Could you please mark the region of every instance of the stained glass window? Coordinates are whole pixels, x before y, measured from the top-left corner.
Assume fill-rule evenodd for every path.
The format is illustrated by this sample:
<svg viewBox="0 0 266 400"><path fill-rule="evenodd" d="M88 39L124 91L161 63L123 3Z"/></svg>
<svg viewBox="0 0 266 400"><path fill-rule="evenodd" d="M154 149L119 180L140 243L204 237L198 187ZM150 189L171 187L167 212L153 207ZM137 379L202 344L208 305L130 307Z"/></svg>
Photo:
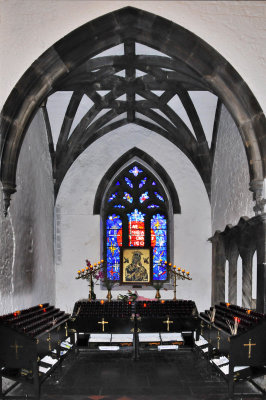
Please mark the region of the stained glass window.
<svg viewBox="0 0 266 400"><path fill-rule="evenodd" d="M125 192L124 193L124 197L122 198L126 200L130 203L132 203L133 202L133 198L129 193Z"/></svg>
<svg viewBox="0 0 266 400"><path fill-rule="evenodd" d="M136 166L135 166L130 170L128 171L133 174L136 178L137 177L139 173L144 172Z"/></svg>
<svg viewBox="0 0 266 400"><path fill-rule="evenodd" d="M145 214L141 213L136 208L132 213L128 214L129 228L129 246L138 247L138 246L143 247L144 247L145 243Z"/></svg>
<svg viewBox="0 0 266 400"><path fill-rule="evenodd" d="M133 185L130 179L126 177L125 176L125 180L127 184L130 188L133 188Z"/></svg>
<svg viewBox="0 0 266 400"><path fill-rule="evenodd" d="M155 214L151 220L151 236L153 240L151 244L153 248L153 280L165 280L165 276L167 273L165 265L165 261L167 261L167 222L165 217L160 214Z"/></svg>
<svg viewBox="0 0 266 400"><path fill-rule="evenodd" d="M142 188L146 182L147 181L147 177L145 177L145 178L141 180L139 184L139 188Z"/></svg>
<svg viewBox="0 0 266 400"><path fill-rule="evenodd" d="M164 201L164 199L159 193L155 192L154 193L159 200Z"/></svg>
<svg viewBox="0 0 266 400"><path fill-rule="evenodd" d="M149 199L148 191L146 191L146 192L142 194L139 198L140 203L142 203L146 200Z"/></svg>
<svg viewBox="0 0 266 400"><path fill-rule="evenodd" d="M167 230L168 200L162 185L147 168L138 163L134 163L120 172L108 191L106 196L105 217L106 222L105 229L106 244L104 247L104 257L107 261L107 278L111 280L119 280L120 266L120 250L123 243L123 247L151 247L153 251L153 280L167 280L167 271L163 262L168 261L169 253L168 255Z"/></svg>
<svg viewBox="0 0 266 400"><path fill-rule="evenodd" d="M118 215L112 214L107 217L106 224L106 236L107 240L106 243L106 247L107 253L106 251L107 258L106 256L107 264L107 278L111 280L119 280L120 260L120 248L122 245L122 221Z"/></svg>
<svg viewBox="0 0 266 400"><path fill-rule="evenodd" d="M109 197L108 202L109 202L116 198L117 194L117 193L118 192L114 193Z"/></svg>

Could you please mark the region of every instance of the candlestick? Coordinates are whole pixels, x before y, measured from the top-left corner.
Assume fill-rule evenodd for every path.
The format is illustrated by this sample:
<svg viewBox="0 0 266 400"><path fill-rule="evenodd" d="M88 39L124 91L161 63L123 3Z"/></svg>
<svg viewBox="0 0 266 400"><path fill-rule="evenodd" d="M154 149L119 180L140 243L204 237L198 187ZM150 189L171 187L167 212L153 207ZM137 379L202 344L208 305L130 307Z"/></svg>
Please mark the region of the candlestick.
<svg viewBox="0 0 266 400"><path fill-rule="evenodd" d="M173 286L174 294L173 300L175 301L177 300L176 295L177 279L182 280L186 279L187 280L192 280L192 278L190 276L190 272L188 271L186 272L184 268L178 267L175 265L171 266L173 265L170 263L168 263L168 269L171 274L173 274L174 278ZM167 264L167 262L163 263L166 264Z"/></svg>

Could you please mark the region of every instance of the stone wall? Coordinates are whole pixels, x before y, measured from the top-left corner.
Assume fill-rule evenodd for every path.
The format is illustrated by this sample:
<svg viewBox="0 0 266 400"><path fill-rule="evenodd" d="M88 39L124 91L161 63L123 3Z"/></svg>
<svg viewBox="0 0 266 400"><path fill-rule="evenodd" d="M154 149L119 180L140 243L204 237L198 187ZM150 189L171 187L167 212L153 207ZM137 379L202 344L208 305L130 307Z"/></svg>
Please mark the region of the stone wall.
<svg viewBox="0 0 266 400"><path fill-rule="evenodd" d="M223 230L227 224L236 225L241 216L245 216L250 217L254 216L253 206L254 206L252 193L249 190L249 183L250 181L248 163L243 143L238 130L231 116L223 105L222 109L220 121L217 137L217 141L212 176L212 230L213 234L217 230Z"/></svg>
<svg viewBox="0 0 266 400"><path fill-rule="evenodd" d="M0 315L17 309L26 308L33 305L47 301L53 303L55 295L53 248L53 189L51 163L48 147L45 124L40 110L31 123L22 147L18 164L17 192L13 198L7 218L0 216L0 295Z"/></svg>

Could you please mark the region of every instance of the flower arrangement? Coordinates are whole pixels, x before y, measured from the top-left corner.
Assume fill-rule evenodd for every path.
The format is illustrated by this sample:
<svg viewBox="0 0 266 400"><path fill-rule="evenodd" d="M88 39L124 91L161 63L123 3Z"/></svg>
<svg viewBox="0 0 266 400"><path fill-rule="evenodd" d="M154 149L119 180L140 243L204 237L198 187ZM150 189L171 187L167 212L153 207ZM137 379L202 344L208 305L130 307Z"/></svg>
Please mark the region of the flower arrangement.
<svg viewBox="0 0 266 400"><path fill-rule="evenodd" d="M138 294L137 291L133 292L130 290L128 290L128 294L125 295L119 294L117 297L118 300L127 301L134 301L138 298Z"/></svg>

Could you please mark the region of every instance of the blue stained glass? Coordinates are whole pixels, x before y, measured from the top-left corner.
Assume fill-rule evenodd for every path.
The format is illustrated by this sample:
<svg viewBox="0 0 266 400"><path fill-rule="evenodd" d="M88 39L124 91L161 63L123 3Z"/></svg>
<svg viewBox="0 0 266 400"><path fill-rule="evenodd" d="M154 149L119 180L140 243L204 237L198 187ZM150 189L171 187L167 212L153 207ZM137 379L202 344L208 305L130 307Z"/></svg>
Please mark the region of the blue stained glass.
<svg viewBox="0 0 266 400"><path fill-rule="evenodd" d="M159 192L154 192L154 193L158 199L164 202L164 198L159 194L157 193Z"/></svg>
<svg viewBox="0 0 266 400"><path fill-rule="evenodd" d="M156 184L156 182L153 181L152 184L154 187Z"/></svg>
<svg viewBox="0 0 266 400"><path fill-rule="evenodd" d="M116 185L119 186L120 184L119 180L118 182L117 180Z"/></svg>
<svg viewBox="0 0 266 400"><path fill-rule="evenodd" d="M118 192L116 192L112 194L108 200L108 202L112 201L115 197L116 199L117 193Z"/></svg>
<svg viewBox="0 0 266 400"><path fill-rule="evenodd" d="M122 198L126 200L130 203L132 203L133 202L133 198L129 193L125 192L124 193L124 197Z"/></svg>
<svg viewBox="0 0 266 400"><path fill-rule="evenodd" d="M123 209L126 207L120 204L118 205L114 205L114 208L123 208Z"/></svg>
<svg viewBox="0 0 266 400"><path fill-rule="evenodd" d="M141 195L139 199L140 203L142 203L146 200L149 199L148 191L147 191Z"/></svg>
<svg viewBox="0 0 266 400"><path fill-rule="evenodd" d="M106 223L107 230L110 229L121 229L122 227L122 222L120 218L120 217L115 214L113 214L108 216Z"/></svg>
<svg viewBox="0 0 266 400"><path fill-rule="evenodd" d="M163 280L167 279L167 269L164 263L167 261L167 223L166 218L162 215L158 214L153 216L151 220L151 236L153 248L153 280Z"/></svg>
<svg viewBox="0 0 266 400"><path fill-rule="evenodd" d="M136 178L137 177L139 173L144 172L136 166L135 166L130 170L128 171L133 174Z"/></svg>
<svg viewBox="0 0 266 400"><path fill-rule="evenodd" d="M143 178L139 184L139 188L142 188L146 182L147 181L147 177L144 178L144 180Z"/></svg>
<svg viewBox="0 0 266 400"><path fill-rule="evenodd" d="M145 222L144 221L145 214L141 212L136 209L132 212L133 213L127 214L129 221Z"/></svg>
<svg viewBox="0 0 266 400"><path fill-rule="evenodd" d="M107 252L107 275L108 279L113 280L119 280L120 264L120 248L122 245L122 222L119 216L113 214L108 216L106 222Z"/></svg>
<svg viewBox="0 0 266 400"><path fill-rule="evenodd" d="M159 206L154 204L150 204L147 208L151 209L152 208L161 208Z"/></svg>
<svg viewBox="0 0 266 400"><path fill-rule="evenodd" d="M127 184L130 188L133 188L133 185L130 179L126 177L124 178Z"/></svg>

